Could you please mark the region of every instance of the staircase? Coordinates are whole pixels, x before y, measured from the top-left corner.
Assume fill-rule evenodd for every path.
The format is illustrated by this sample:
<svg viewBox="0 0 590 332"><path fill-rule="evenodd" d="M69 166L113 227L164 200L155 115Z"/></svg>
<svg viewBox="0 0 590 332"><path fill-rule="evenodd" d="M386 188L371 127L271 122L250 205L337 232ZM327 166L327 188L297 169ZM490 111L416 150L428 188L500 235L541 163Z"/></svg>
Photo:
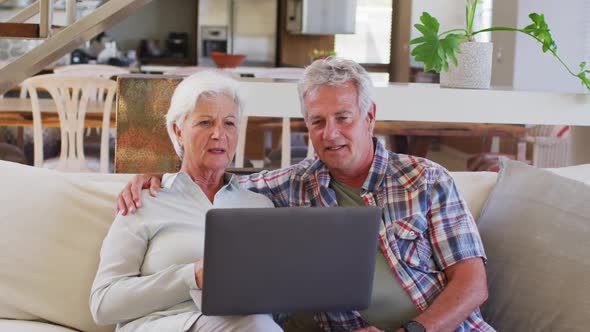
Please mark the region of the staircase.
<svg viewBox="0 0 590 332"><path fill-rule="evenodd" d="M4 22L0 23L0 38L44 39L41 44L4 67L0 69L0 95L30 77L36 74L51 64L80 46L86 41L106 30L127 17L152 0L108 0L91 13L76 21L75 16L75 10L76 0L67 0L66 5L67 26L63 27L52 26L52 17L54 0L37 0L32 4ZM39 23L23 23L39 13ZM1 4L8 0L0 0Z"/></svg>

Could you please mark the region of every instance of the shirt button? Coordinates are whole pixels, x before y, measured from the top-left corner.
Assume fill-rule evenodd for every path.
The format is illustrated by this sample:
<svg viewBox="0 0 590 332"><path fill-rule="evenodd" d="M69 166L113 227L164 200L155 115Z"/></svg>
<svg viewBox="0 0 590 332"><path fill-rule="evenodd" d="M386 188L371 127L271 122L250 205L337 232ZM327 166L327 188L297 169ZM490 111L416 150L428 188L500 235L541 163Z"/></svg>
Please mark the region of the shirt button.
<svg viewBox="0 0 590 332"><path fill-rule="evenodd" d="M412 236L415 236L417 234L413 231L411 231L408 233Z"/></svg>

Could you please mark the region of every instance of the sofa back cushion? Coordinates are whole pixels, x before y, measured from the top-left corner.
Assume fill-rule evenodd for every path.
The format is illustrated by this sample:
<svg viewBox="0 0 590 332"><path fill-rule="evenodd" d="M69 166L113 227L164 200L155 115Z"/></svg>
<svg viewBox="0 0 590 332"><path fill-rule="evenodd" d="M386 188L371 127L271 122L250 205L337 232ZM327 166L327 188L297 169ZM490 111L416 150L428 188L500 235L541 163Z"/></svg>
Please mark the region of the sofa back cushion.
<svg viewBox="0 0 590 332"><path fill-rule="evenodd" d="M458 190L465 201L476 222L478 222L481 211L497 181L497 173L493 172L485 172L451 172Z"/></svg>
<svg viewBox="0 0 590 332"><path fill-rule="evenodd" d="M87 179L82 175L75 175L8 163L0 161L0 172L2 180L0 195L0 288L0 318L36 320L43 320L84 331L113 331L113 326L97 327L92 320L89 309L89 293L98 265L100 247L114 217L115 198L130 176L105 175Z"/></svg>
<svg viewBox="0 0 590 332"><path fill-rule="evenodd" d="M557 175L552 172L512 161L508 161L503 164L498 180L483 211L478 225L489 261L487 267L489 298L482 308L483 317L499 331L586 331L590 325L590 258L590 185ZM555 172L590 182L590 164L567 169L560 169Z"/></svg>

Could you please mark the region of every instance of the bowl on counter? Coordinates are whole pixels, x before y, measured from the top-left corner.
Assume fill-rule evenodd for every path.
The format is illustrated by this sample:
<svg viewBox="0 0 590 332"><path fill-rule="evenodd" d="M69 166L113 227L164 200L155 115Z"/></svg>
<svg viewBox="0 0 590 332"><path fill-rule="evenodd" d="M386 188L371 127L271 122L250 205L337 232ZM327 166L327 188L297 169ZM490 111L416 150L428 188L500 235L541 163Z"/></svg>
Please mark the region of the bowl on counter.
<svg viewBox="0 0 590 332"><path fill-rule="evenodd" d="M230 54L219 52L210 52L210 56L215 63L219 68L234 68L240 65L245 59L245 55L241 54Z"/></svg>

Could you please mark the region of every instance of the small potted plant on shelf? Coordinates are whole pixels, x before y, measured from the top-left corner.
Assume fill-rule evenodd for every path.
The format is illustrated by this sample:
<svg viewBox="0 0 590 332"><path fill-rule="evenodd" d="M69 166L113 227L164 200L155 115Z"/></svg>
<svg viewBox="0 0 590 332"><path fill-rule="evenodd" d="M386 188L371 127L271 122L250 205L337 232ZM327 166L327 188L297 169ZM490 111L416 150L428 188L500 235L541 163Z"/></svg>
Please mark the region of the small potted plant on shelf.
<svg viewBox="0 0 590 332"><path fill-rule="evenodd" d="M325 50L319 50L314 48L313 50L308 53L309 58L311 63L312 62L319 59L324 59L331 56L336 56L336 52L332 50L331 51Z"/></svg>
<svg viewBox="0 0 590 332"><path fill-rule="evenodd" d="M418 44L411 53L417 62L424 62L424 71L433 70L441 74L441 86L446 87L471 88L489 88L491 78L492 52L493 48L492 43L486 43L476 42L474 38L477 34L493 31L511 31L523 33L533 38L542 44L543 53L549 52L564 66L568 73L580 79L581 83L590 91L590 68L586 68L586 62L580 63L578 72L572 71L557 54L557 46L552 36L543 14L531 13L529 16L533 23L521 29L509 27L492 27L475 31L473 29L478 0L466 0L466 27L451 30L439 33L440 24L436 18L425 11L420 18L421 24L415 24L415 28L423 35L412 40L410 44ZM450 60L454 65L449 65Z"/></svg>

